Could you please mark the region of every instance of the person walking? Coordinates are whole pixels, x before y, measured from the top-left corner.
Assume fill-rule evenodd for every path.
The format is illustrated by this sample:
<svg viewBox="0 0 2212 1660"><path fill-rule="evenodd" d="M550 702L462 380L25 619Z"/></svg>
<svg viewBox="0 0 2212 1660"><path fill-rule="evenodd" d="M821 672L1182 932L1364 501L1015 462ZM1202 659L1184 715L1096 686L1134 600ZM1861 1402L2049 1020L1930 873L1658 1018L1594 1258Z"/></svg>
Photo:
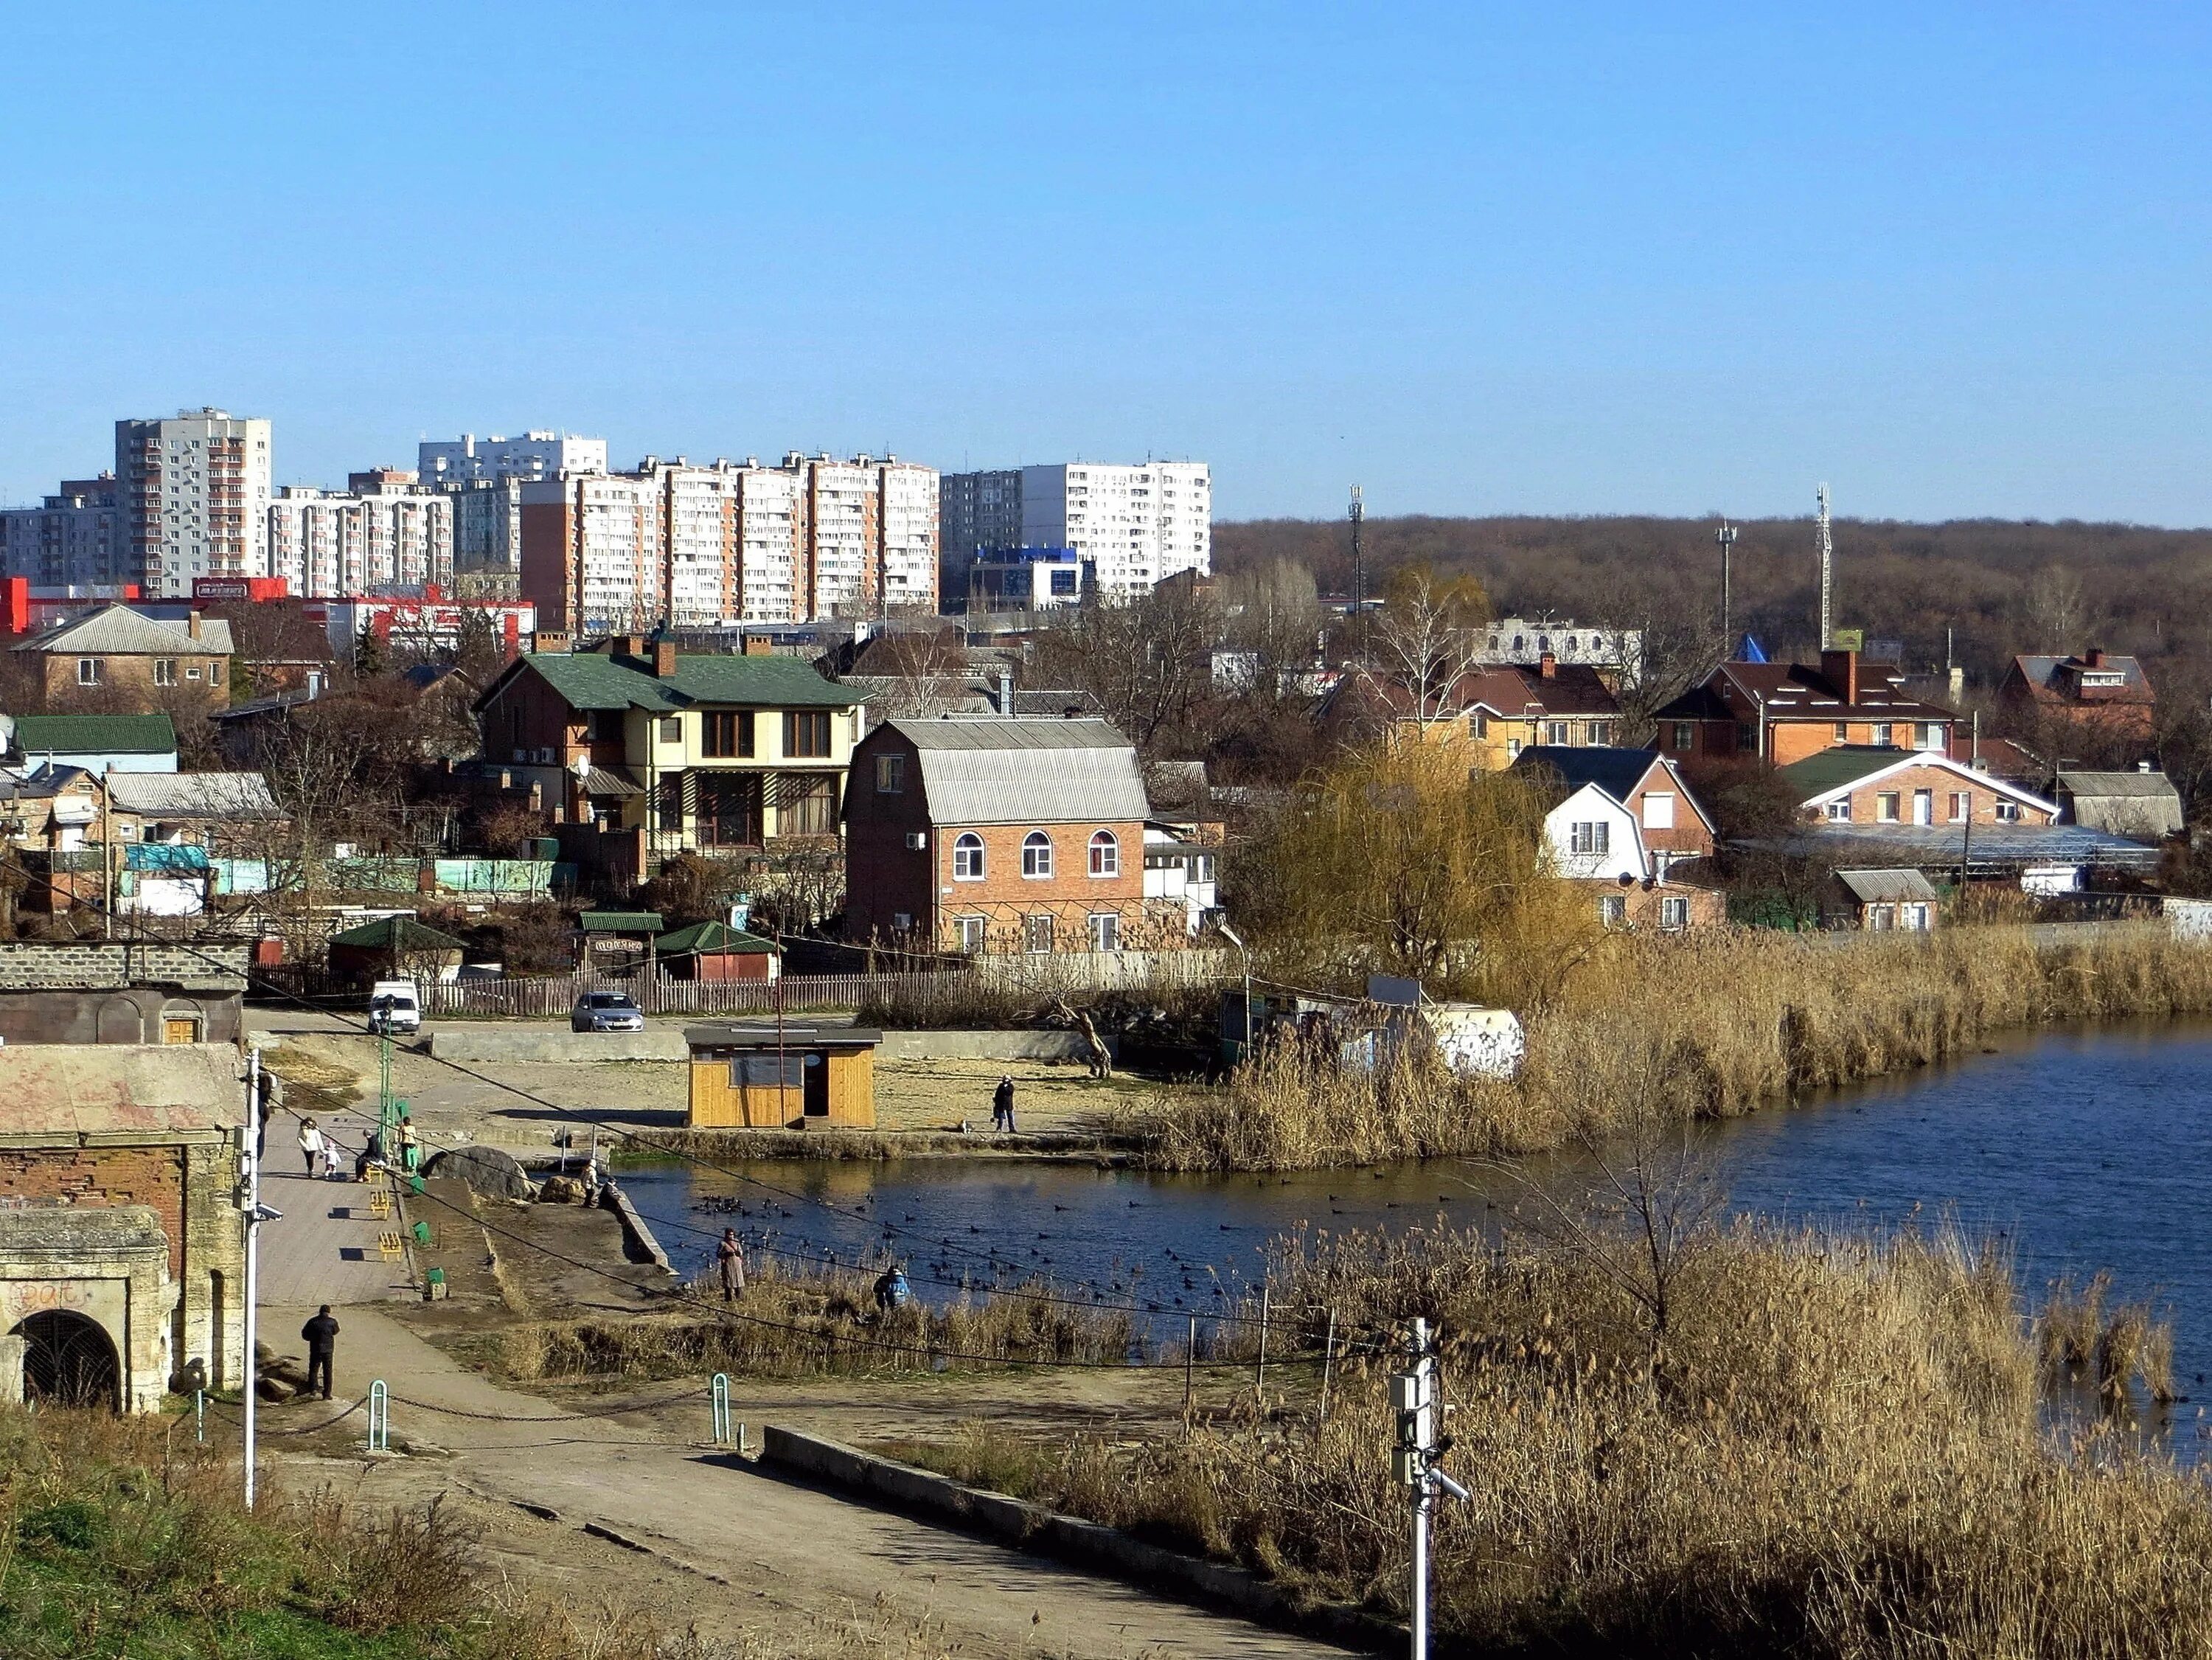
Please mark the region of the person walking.
<svg viewBox="0 0 2212 1660"><path fill-rule="evenodd" d="M731 1304L742 1298L745 1289L745 1262L742 1245L734 1228L726 1227L716 1251L723 1300Z"/></svg>
<svg viewBox="0 0 2212 1660"><path fill-rule="evenodd" d="M313 1180L319 1173L319 1167L327 1154L327 1144L316 1120L311 1117L303 1119L297 1142L303 1157L307 1177Z"/></svg>
<svg viewBox="0 0 2212 1660"><path fill-rule="evenodd" d="M308 1347L307 1388L312 1390L316 1388L319 1375L322 1399L331 1399L335 1341L340 1329L331 1314L331 1305L323 1304L317 1314L305 1323L300 1335Z"/></svg>
<svg viewBox="0 0 2212 1660"><path fill-rule="evenodd" d="M1003 1075L994 1093L994 1128L1010 1134L1015 1131L1014 1086L1011 1075Z"/></svg>

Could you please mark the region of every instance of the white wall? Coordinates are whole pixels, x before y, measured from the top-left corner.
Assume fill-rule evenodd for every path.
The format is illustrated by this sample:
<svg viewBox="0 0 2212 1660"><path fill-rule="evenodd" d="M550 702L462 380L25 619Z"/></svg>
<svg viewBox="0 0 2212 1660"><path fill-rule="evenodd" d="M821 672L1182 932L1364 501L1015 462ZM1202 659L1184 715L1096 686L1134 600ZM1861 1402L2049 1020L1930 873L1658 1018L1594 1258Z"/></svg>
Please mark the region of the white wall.
<svg viewBox="0 0 2212 1660"><path fill-rule="evenodd" d="M1585 785L1550 812L1544 824L1555 867L1562 876L1586 879L1616 879L1625 875L1641 881L1649 874L1649 864L1635 816L1595 785ZM1574 829L1577 825L1603 825L1605 848L1603 854L1577 852Z"/></svg>

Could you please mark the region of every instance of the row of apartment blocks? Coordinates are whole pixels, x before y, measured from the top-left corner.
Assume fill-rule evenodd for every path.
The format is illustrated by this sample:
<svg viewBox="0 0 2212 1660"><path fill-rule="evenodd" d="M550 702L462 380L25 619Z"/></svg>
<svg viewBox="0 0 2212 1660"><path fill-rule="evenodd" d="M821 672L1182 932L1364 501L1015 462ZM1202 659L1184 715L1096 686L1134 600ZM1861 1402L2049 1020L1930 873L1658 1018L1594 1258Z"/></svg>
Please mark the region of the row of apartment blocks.
<svg viewBox="0 0 2212 1660"><path fill-rule="evenodd" d="M1088 567L1099 594L1119 603L1145 593L1162 581L1189 570L1211 573L1211 472L1204 462L1148 462L1138 465L1073 463L945 475L940 502L941 540L948 563L947 593L966 593L968 566L978 555L1006 554L1020 550L1071 550L1078 564Z"/></svg>

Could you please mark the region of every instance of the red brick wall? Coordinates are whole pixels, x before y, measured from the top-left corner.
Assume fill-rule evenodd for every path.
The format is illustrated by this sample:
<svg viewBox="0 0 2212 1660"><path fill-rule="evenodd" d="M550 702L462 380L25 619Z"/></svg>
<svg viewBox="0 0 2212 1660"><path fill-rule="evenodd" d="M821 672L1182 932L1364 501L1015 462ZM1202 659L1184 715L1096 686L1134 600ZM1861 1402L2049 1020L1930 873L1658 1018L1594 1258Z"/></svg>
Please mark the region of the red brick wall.
<svg viewBox="0 0 2212 1660"><path fill-rule="evenodd" d="M1969 783L1954 773L1933 766L1917 764L1854 787L1850 794L1850 824L1913 823L1913 797L1916 791L1925 788L1933 792L1932 823L1938 827L1956 823L1950 816L1950 795L1956 791L1965 791L1972 796L1971 818L1975 825L1996 823L1996 808L2000 794L1980 780ZM1898 797L1898 818L1886 821L1879 817L1879 795L1893 792ZM2021 823L2034 824L2051 824L2053 814L2024 808ZM1826 819L1826 806L1808 816Z"/></svg>
<svg viewBox="0 0 2212 1660"><path fill-rule="evenodd" d="M520 596L535 603L539 629L573 632L580 620L574 616L573 548L574 526L572 505L565 500L562 503L525 503L520 506L521 523L519 582Z"/></svg>
<svg viewBox="0 0 2212 1660"><path fill-rule="evenodd" d="M34 1203L60 1201L88 1207L144 1205L155 1210L168 1241L172 1279L182 1278L184 1242L184 1151L179 1147L116 1147L81 1149L0 1149L0 1191L29 1199Z"/></svg>
<svg viewBox="0 0 2212 1660"><path fill-rule="evenodd" d="M1673 829L1641 828L1646 849L1692 856L1710 856L1715 850L1715 842L1685 787L1664 774L1656 771L1647 774L1646 784L1633 792L1626 804L1641 827L1644 825L1644 796L1650 793L1672 793L1674 796Z"/></svg>

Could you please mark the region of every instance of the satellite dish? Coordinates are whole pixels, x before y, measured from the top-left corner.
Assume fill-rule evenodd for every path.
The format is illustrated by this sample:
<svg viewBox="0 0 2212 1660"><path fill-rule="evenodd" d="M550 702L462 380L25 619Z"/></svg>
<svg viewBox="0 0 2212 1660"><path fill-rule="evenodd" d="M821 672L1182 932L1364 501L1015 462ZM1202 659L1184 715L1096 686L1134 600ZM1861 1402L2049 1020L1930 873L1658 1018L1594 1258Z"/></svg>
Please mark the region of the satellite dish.
<svg viewBox="0 0 2212 1660"><path fill-rule="evenodd" d="M586 780L592 769L592 764L589 753L586 751L579 754L570 764L570 769L579 781Z"/></svg>

